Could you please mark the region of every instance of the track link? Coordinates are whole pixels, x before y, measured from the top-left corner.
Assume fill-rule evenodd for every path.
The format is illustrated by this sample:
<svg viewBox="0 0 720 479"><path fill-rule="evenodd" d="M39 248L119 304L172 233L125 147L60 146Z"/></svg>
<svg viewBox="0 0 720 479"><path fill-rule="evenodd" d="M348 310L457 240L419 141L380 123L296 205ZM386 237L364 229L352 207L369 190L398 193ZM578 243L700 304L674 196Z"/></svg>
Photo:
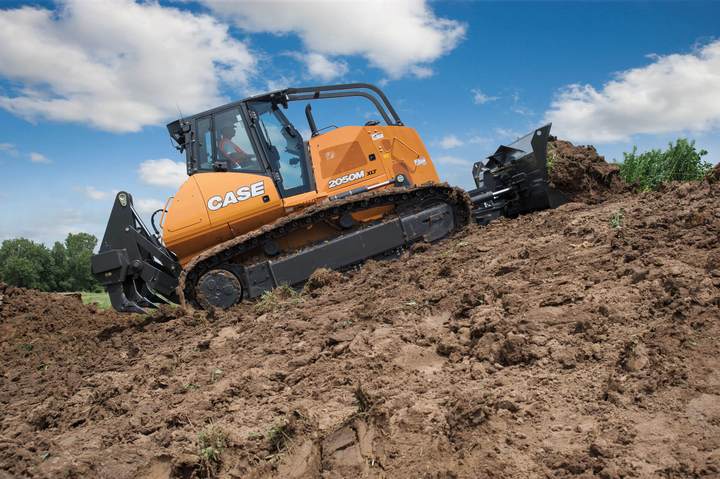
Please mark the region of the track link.
<svg viewBox="0 0 720 479"><path fill-rule="evenodd" d="M403 189L389 189L352 196L342 200L322 203L307 208L295 214L281 218L275 222L217 245L194 258L180 275L178 294L181 304L200 308L196 295L196 285L204 273L229 263L269 240L277 239L318 222L347 213L351 213L373 208L391 205L398 207L397 211L422 209L422 205L432 202L450 204L453 210L455 221L455 231L463 228L469 222L471 213L471 203L469 197L463 190L444 184L437 184Z"/></svg>

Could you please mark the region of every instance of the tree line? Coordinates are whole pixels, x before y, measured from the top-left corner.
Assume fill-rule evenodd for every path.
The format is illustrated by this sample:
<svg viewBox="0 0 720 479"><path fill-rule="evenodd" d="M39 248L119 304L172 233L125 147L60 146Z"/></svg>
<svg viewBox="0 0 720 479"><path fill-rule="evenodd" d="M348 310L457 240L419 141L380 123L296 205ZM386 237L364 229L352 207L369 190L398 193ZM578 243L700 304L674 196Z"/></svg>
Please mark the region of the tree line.
<svg viewBox="0 0 720 479"><path fill-rule="evenodd" d="M86 233L69 233L64 242L55 242L52 248L25 238L20 238L5 240L0 247L0 281L16 286L56 292L79 291L100 291L101 287L93 277L91 273L90 259L98 239L93 235Z"/></svg>

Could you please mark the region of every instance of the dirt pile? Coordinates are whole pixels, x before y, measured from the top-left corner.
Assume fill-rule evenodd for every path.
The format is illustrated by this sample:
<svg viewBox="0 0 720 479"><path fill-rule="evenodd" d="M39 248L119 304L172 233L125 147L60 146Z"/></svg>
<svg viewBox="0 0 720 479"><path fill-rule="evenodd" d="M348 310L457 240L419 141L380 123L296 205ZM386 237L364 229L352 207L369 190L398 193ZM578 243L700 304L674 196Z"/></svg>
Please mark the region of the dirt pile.
<svg viewBox="0 0 720 479"><path fill-rule="evenodd" d="M0 477L227 478L375 478L719 477L720 466L720 183L672 185L661 193L611 195L611 180L600 204L569 203L560 208L469 230L437 245L415 247L397 260L371 263L349 274L321 272L303 293L287 292L227 311L198 312L167 308L148 316L117 314L81 304L77 299L0 286Z"/></svg>
<svg viewBox="0 0 720 479"><path fill-rule="evenodd" d="M571 200L588 203L595 203L603 201L612 195L628 191L628 187L620 177L618 165L607 163L603 156L599 155L593 146L576 146L569 142L551 137L548 147L548 160L550 167L550 180L553 186L567 195Z"/></svg>

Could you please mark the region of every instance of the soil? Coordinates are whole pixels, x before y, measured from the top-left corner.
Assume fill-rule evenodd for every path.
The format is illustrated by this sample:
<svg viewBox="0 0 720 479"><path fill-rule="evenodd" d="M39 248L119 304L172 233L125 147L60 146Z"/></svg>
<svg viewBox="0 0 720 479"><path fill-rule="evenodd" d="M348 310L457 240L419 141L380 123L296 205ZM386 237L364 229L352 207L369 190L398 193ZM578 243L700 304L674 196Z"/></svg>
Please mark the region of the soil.
<svg viewBox="0 0 720 479"><path fill-rule="evenodd" d="M167 307L148 315L124 315L83 305L78 299L0 285L0 477L194 478L449 478L646 477L679 478L720 477L720 182L672 184L659 193L627 193L610 166L596 160L594 151L556 142L553 181L575 199L559 208L469 229L434 245L417 244L397 260L373 262L346 274L321 271L301 294L284 289L260 302L243 304L231 310L205 312ZM579 169L560 158L586 158Z"/></svg>

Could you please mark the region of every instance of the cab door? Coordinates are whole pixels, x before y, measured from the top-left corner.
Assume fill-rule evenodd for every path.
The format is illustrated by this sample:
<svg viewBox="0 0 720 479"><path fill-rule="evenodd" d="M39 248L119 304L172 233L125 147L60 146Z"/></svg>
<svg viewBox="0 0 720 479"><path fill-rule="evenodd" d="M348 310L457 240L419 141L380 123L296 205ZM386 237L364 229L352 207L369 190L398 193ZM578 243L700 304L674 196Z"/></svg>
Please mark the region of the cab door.
<svg viewBox="0 0 720 479"><path fill-rule="evenodd" d="M275 220L283 214L281 197L265 164L250 140L240 105L196 119L196 147L198 150L195 176L212 228L226 231L228 239L247 232Z"/></svg>
<svg viewBox="0 0 720 479"><path fill-rule="evenodd" d="M284 206L289 209L299 204L312 202L316 198L314 181L307 153L307 146L300 134L289 121L278 107L270 102L250 102L248 108L254 130L261 148L266 156L267 162L279 193L283 199Z"/></svg>

